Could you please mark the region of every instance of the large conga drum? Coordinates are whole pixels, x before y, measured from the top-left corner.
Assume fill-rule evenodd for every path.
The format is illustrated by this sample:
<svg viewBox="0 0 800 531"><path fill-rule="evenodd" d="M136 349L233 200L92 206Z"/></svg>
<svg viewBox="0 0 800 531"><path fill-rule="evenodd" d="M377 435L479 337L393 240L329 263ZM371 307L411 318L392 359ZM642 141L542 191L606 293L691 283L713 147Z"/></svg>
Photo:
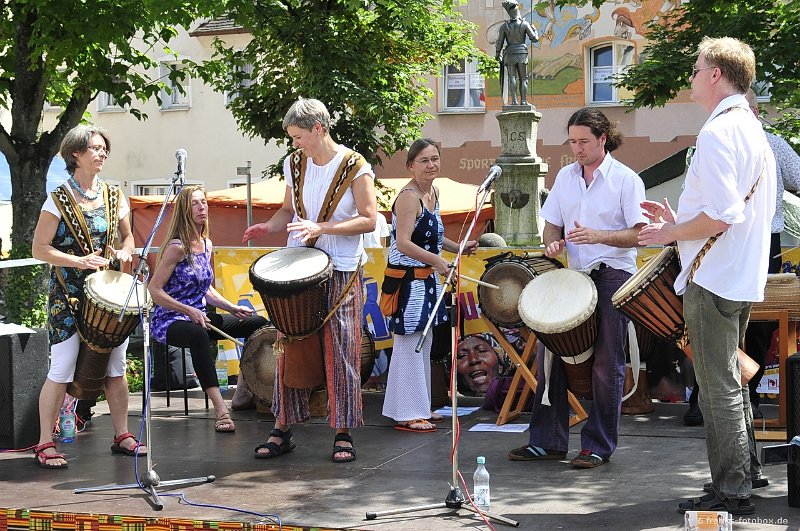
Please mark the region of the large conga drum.
<svg viewBox="0 0 800 531"><path fill-rule="evenodd" d="M477 293L479 306L482 313L493 323L499 327L510 328L518 328L524 325L518 311L518 304L521 292L532 279L548 271L564 267L558 260L542 256L523 257L506 252L487 259L486 268L480 280L486 283L498 286L499 289L489 288L478 284Z"/></svg>
<svg viewBox="0 0 800 531"><path fill-rule="evenodd" d="M325 252L315 248L303 247L289 247L266 254L257 259L250 267L249 276L251 283L261 296L270 319L278 330L289 336L304 336L321 328L328 309L328 288L333 269L332 260Z"/></svg>
<svg viewBox="0 0 800 531"><path fill-rule="evenodd" d="M84 300L81 306L80 319L77 323L81 344L73 380L67 387L67 393L79 399L95 399L102 393L108 365L110 352L125 341L140 322L139 314L147 299L148 310L153 304L147 295L143 284L135 280L133 276L121 272L104 270L87 275L84 287ZM124 313L122 311L129 293L135 281L136 287Z"/></svg>
<svg viewBox="0 0 800 531"><path fill-rule="evenodd" d="M680 271L679 257L675 247L665 247L624 283L611 298L613 306L626 315L633 321L646 328L659 337L677 341L682 339L685 334L682 297L674 292L674 283ZM744 386L758 371L758 364L740 349L737 354L741 373L741 382ZM687 343L680 347L691 358L691 346Z"/></svg>
<svg viewBox="0 0 800 531"><path fill-rule="evenodd" d="M519 313L523 321L543 344L563 361L568 383L569 390L578 397L592 399L591 373L594 360L593 347L597 333L596 319L597 291L593 281L584 273L567 269L557 269L545 273L531 280L522 292L518 306Z"/></svg>

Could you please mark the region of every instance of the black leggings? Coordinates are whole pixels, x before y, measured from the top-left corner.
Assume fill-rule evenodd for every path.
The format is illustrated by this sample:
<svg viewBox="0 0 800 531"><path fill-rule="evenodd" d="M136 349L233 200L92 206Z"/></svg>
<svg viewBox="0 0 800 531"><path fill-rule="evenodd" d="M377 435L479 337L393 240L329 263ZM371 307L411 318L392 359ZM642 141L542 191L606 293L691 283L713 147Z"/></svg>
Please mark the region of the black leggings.
<svg viewBox="0 0 800 531"><path fill-rule="evenodd" d="M166 337L168 345L179 347L186 347L190 349L193 365L201 386L204 390L210 387L215 387L219 385L215 368L216 354L211 347L211 340L227 339L212 330L207 330L198 324L190 321L176 320L167 329ZM267 320L260 316L253 316L241 320L229 314L215 314L208 314L211 324L234 338L247 338L254 332L267 324Z"/></svg>

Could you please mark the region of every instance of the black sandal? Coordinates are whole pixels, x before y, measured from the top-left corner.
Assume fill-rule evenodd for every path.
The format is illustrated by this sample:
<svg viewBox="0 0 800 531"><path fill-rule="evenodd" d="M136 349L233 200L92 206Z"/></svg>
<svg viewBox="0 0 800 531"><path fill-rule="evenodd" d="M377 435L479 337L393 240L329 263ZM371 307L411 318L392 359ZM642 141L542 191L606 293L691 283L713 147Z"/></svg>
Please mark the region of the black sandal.
<svg viewBox="0 0 800 531"><path fill-rule="evenodd" d="M296 446L293 440L293 434L291 429L284 431L275 428L269 433L270 437L274 437L281 438L281 444L279 445L274 442L269 441L256 447L254 451L254 458L267 459L278 457L294 450ZM260 449L264 449L264 448L268 449L270 453L264 453L257 451Z"/></svg>
<svg viewBox="0 0 800 531"><path fill-rule="evenodd" d="M343 463L355 461L356 457L356 451L354 447L345 447L335 444L338 442L347 442L353 445L353 439L349 434L343 433L337 433L334 440L333 455L333 461L336 463ZM342 458L341 457L337 458L336 453L345 453L350 454L346 457Z"/></svg>

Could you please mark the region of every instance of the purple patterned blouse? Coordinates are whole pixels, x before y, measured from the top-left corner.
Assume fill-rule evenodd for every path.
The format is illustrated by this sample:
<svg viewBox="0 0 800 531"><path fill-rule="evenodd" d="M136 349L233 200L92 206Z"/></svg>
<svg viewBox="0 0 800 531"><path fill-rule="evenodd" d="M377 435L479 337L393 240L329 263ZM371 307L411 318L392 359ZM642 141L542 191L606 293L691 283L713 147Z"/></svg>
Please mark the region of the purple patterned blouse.
<svg viewBox="0 0 800 531"><path fill-rule="evenodd" d="M164 287L164 291L174 299L182 303L204 311L206 307L205 295L214 279L210 258L210 252L206 250L202 253L193 253L194 264L190 263L188 257L179 262ZM151 334L155 340L166 344L166 333L169 326L176 320L188 321L189 317L179 312L155 305L151 327ZM208 245L206 241L206 249Z"/></svg>

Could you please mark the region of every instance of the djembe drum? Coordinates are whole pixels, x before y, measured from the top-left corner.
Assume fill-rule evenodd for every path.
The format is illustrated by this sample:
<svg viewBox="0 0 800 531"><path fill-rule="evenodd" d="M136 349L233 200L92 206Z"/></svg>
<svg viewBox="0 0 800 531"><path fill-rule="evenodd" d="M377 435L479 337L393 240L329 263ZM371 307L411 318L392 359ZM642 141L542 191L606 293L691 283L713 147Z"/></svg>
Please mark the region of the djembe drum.
<svg viewBox="0 0 800 531"><path fill-rule="evenodd" d="M78 327L81 343L73 380L67 387L67 393L79 399L95 399L102 393L111 351L123 343L140 322L139 315L146 299L148 311L153 302L146 295L144 285L135 280L133 276L121 272L105 270L93 273L86 277L84 288L85 298L80 308L81 318L78 322ZM124 313L121 312L134 282L136 287Z"/></svg>
<svg viewBox="0 0 800 531"><path fill-rule="evenodd" d="M262 298L266 310L275 327L287 336L282 343L282 350L285 354L283 372L285 385L295 388L311 388L321 385L324 381L323 351L321 331L328 309L328 293L333 267L330 257L320 249L305 247L288 247L262 256L252 264L249 273L251 282Z"/></svg>
<svg viewBox="0 0 800 531"><path fill-rule="evenodd" d="M566 269L557 269L544 273L531 280L521 293L518 306L519 315L540 341L563 361L569 390L579 398L592 398L592 367L594 362L593 347L597 335L596 310L598 295L594 283L588 275L577 271Z"/></svg>
<svg viewBox="0 0 800 531"><path fill-rule="evenodd" d="M477 291L479 306L483 314L493 323L499 327L510 328L518 328L524 325L518 311L518 304L520 295L527 284L537 276L554 269L563 268L562 264L557 260L543 256L516 256L509 252L505 252L486 260L487 264L480 281L497 286L499 289L488 288L483 285L478 285Z"/></svg>
<svg viewBox="0 0 800 531"><path fill-rule="evenodd" d="M691 358L691 347L685 337L685 324L683 313L682 297L674 292L674 283L680 271L679 257L675 247L665 247L624 283L612 297L612 305L631 319L659 337L679 342L680 347ZM758 371L758 364L738 348L738 358L741 374L741 382L744 386Z"/></svg>

